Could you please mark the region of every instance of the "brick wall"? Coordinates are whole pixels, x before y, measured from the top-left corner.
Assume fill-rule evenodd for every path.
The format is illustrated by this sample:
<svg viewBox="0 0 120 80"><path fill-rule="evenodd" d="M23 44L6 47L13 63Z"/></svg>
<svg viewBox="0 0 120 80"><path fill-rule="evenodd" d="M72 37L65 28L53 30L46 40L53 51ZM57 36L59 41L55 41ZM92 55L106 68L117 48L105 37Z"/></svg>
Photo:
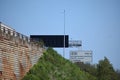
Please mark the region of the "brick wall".
<svg viewBox="0 0 120 80"><path fill-rule="evenodd" d="M29 41L31 40L28 37L17 32L13 29L7 27L2 24L4 23L0 23L0 79L5 80L21 80L21 79L29 70L38 60L42 55L43 51L44 51L43 48L40 47L40 45Z"/></svg>

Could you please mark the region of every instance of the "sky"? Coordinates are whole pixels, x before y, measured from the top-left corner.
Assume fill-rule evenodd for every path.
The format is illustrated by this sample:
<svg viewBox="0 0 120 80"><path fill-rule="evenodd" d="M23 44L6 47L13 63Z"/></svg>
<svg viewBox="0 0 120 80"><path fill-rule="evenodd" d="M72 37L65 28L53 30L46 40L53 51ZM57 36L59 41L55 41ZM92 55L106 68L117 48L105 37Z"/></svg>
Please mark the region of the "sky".
<svg viewBox="0 0 120 80"><path fill-rule="evenodd" d="M82 47L79 49L87 50L92 50L93 52L93 62L91 63L96 64L99 60L104 59L105 55L109 60L115 69L120 69L120 41L120 0L0 0L0 22L4 22L3 23L8 25L15 29L16 31L28 36L31 35L59 35L64 34L64 9L65 11L65 33L68 35L70 39L75 40L81 40L82 42ZM78 49L79 48L67 48L65 52L65 56L68 60L69 58L69 51L72 50ZM63 53L63 49L56 49L62 56Z"/></svg>

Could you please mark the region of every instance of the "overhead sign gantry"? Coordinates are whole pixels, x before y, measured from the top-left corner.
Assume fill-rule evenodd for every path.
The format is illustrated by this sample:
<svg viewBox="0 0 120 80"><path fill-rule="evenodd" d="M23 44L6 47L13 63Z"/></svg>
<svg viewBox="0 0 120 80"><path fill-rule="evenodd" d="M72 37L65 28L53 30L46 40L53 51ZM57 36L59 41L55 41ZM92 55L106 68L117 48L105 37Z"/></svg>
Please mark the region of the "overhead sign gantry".
<svg viewBox="0 0 120 80"><path fill-rule="evenodd" d="M69 43L69 47L81 47L82 45L82 41L80 40L70 40Z"/></svg>

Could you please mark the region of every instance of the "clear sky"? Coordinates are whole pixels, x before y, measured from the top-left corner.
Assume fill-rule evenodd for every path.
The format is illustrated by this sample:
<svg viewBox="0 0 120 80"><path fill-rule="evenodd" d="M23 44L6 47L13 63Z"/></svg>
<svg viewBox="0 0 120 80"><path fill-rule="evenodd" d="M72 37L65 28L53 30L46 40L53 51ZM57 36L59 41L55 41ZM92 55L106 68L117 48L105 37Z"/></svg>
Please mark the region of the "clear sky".
<svg viewBox="0 0 120 80"><path fill-rule="evenodd" d="M40 35L45 34L43 35L56 34L63 34L63 29L64 24L63 11L65 8L66 12L66 34L68 34L70 38L71 40L71 38L75 40L82 40L82 49L87 50L92 50L93 52L93 63L98 63L98 61L102 59L103 59L105 55L110 61L116 69L120 68L120 0L0 0L0 21L10 26L15 29L19 32L28 36L32 34ZM72 50L72 48L68 49L66 49L66 58L69 58L68 53L69 55L69 50ZM61 53L62 56L62 49L57 49L59 53Z"/></svg>

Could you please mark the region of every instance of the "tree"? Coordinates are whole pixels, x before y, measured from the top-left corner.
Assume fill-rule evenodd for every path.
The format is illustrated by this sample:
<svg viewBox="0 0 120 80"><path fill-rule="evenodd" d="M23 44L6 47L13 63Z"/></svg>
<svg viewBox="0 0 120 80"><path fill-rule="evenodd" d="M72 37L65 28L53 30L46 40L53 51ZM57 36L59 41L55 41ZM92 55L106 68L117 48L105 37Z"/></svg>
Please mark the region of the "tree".
<svg viewBox="0 0 120 80"><path fill-rule="evenodd" d="M80 70L80 68L68 60L64 58L60 55L54 50L52 48L48 48L43 54L43 56L38 60L37 64L34 65L24 77L22 80L96 80L96 77L95 77L88 73Z"/></svg>
<svg viewBox="0 0 120 80"><path fill-rule="evenodd" d="M98 75L97 73L98 80L116 80L116 75L112 65L110 64L109 60L105 57L104 56L104 60L100 60L98 66L97 64L97 69Z"/></svg>
<svg viewBox="0 0 120 80"><path fill-rule="evenodd" d="M21 80L38 80L40 79L36 76L31 74L27 75Z"/></svg>
<svg viewBox="0 0 120 80"><path fill-rule="evenodd" d="M81 70L87 72L92 75L94 76L98 76L96 75L97 71L95 65L89 64L85 64L82 62L76 62L75 64L79 67L80 67Z"/></svg>
<svg viewBox="0 0 120 80"><path fill-rule="evenodd" d="M120 79L120 70L118 70L116 71L117 79L118 80Z"/></svg>

